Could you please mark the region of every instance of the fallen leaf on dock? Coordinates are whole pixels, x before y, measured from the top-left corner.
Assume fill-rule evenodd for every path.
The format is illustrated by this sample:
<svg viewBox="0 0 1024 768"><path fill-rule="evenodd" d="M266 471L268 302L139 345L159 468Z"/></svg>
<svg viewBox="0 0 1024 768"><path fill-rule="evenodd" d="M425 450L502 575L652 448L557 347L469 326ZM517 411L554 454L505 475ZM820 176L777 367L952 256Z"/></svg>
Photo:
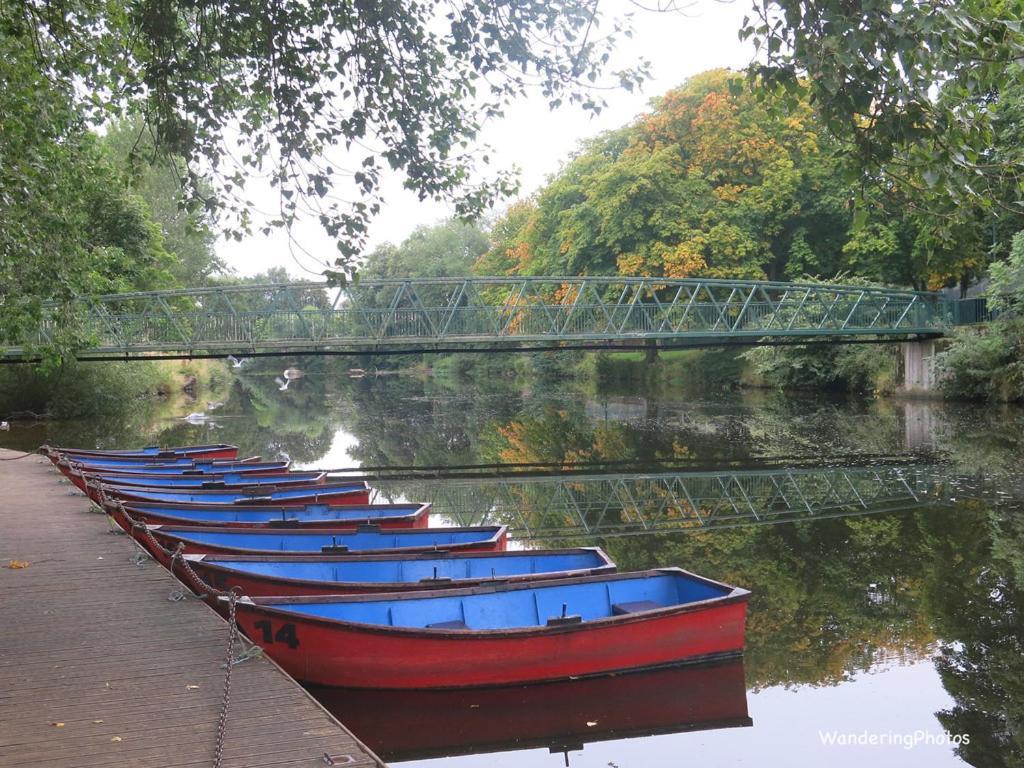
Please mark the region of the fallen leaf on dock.
<svg viewBox="0 0 1024 768"><path fill-rule="evenodd" d="M111 737L111 742L121 742L122 738L119 736L115 736Z"/></svg>
<svg viewBox="0 0 1024 768"><path fill-rule="evenodd" d="M13 559L4 567L11 569L23 569L28 568L30 564L28 561L24 561Z"/></svg>
<svg viewBox="0 0 1024 768"><path fill-rule="evenodd" d="M65 726L65 722L51 722L51 725L55 727L60 728Z"/></svg>
<svg viewBox="0 0 1024 768"><path fill-rule="evenodd" d="M186 690L195 690L200 688L201 687L197 684L186 684Z"/></svg>
<svg viewBox="0 0 1024 768"><path fill-rule="evenodd" d="M92 722L95 724L101 724L105 721L101 719L97 719Z"/></svg>

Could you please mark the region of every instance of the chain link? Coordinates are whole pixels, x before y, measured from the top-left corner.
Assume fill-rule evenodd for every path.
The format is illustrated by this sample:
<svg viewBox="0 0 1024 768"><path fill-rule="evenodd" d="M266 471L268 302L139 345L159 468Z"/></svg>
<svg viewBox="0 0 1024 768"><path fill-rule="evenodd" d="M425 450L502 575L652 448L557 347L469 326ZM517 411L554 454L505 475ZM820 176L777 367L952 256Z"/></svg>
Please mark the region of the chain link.
<svg viewBox="0 0 1024 768"><path fill-rule="evenodd" d="M228 621L229 627L226 657L226 668L222 701L218 724L214 756L213 768L221 768L230 700L232 670L235 663L234 653L237 634L236 608L237 592L233 589L228 592Z"/></svg>
<svg viewBox="0 0 1024 768"><path fill-rule="evenodd" d="M137 534L145 539L158 551L162 551L170 556L170 572L174 576L175 563L180 564L184 572L193 580L193 584L201 586L205 593L198 596L202 598L211 595L228 597L228 636L226 654L224 687L218 723L214 754L213 768L221 768L222 764L230 699L232 670L235 665L260 654L251 649L236 658L235 647L240 637L236 619L236 603L239 595L235 588L225 592L217 589L206 583L192 567L190 561L184 557L185 544L181 541L173 552L162 545L153 535L149 528L145 523L130 516L119 499L110 500L100 486L99 493L104 504L116 505L122 516L131 526L132 533ZM174 591L168 598L173 601L184 599L186 593ZM146 551L134 534L131 539L142 551Z"/></svg>

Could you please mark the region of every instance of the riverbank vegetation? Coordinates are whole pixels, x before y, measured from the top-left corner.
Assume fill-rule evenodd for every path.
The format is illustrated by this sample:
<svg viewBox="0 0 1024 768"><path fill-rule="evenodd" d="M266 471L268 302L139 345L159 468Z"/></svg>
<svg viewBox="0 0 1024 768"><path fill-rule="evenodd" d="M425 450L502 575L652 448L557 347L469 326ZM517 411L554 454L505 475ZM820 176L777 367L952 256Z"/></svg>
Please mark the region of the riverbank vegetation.
<svg viewBox="0 0 1024 768"><path fill-rule="evenodd" d="M1009 259L992 264L989 291L991 307L999 314L984 330L966 329L957 334L948 349L939 356L938 363L942 388L949 395L957 398L1014 401L1024 400L1024 231L1014 236Z"/></svg>
<svg viewBox="0 0 1024 768"><path fill-rule="evenodd" d="M366 277L488 275L627 275L817 281L951 291L954 295L1008 265L1011 238L1024 219L1012 211L1018 190L992 185L987 192L999 199L962 199L914 193L925 177L903 183L894 178L895 165L874 176L850 177L846 146L832 134L806 97L773 97L735 73L717 69L694 77L653 102L651 111L628 125L584 143L568 164L534 195L518 201L487 227L449 222L420 230L402 244L382 246L370 254L363 273ZM735 380L749 386L826 389L885 395L898 389L902 364L895 344L836 345L813 344L754 350L744 355ZM980 335L966 335L942 357L948 370L963 370L959 377L945 373L944 393L952 397L1006 397L1014 385L994 382L986 367L978 368L979 385L967 385L973 367L995 355L1012 370L1022 335L1006 319ZM997 103L1001 116L991 137L1005 156L1013 151L1007 122L1024 104L1021 88L1007 82ZM610 380L637 377L629 355L603 355L572 371L588 370ZM646 368L644 377L664 377L669 364ZM467 374L473 366L465 360L447 367Z"/></svg>
<svg viewBox="0 0 1024 768"><path fill-rule="evenodd" d="M191 410L205 410L207 402L225 400L229 394L231 378L225 363L215 360L82 363L66 360L46 367L0 365L0 419L75 419L105 417L141 410L151 419L159 418L161 413L178 415Z"/></svg>

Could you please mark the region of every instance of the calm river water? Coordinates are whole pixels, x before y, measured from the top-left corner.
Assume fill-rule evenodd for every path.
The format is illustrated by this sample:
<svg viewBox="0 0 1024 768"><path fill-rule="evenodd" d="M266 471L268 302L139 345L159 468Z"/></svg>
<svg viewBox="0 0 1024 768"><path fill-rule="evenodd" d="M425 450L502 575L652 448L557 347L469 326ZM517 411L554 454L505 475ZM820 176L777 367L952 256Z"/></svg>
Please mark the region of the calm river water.
<svg viewBox="0 0 1024 768"><path fill-rule="evenodd" d="M252 363L237 373L230 397L201 423L155 418L142 407L100 422L18 423L0 437L2 447L30 449L43 442L118 447L147 443L233 442L246 454L287 455L299 466L374 468L382 497L432 501L436 520L472 524L498 520L512 527L515 546L602 545L623 571L674 564L752 590L744 662L517 689L462 692L316 692L341 720L389 762L449 768L496 766L651 768L673 766L1011 766L1024 762L1024 462L1024 410L1008 408L784 396L775 394L634 387L625 395L553 380L525 387L504 376L455 385L427 376L369 376L352 380L336 361L295 361L307 374L279 390L277 361ZM206 411L206 403L194 403L181 413Z"/></svg>

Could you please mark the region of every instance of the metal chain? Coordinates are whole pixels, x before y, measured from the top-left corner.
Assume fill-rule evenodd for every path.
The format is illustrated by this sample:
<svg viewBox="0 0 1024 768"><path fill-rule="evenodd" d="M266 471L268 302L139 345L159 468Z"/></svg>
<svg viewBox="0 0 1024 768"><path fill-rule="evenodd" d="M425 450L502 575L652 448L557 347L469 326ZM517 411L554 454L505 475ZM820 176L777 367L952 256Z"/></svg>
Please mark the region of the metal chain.
<svg viewBox="0 0 1024 768"><path fill-rule="evenodd" d="M236 607L237 595L234 589L228 591L228 601L229 605L228 618L229 629L226 656L226 668L222 701L218 725L213 764L213 768L221 768L226 731L227 719L230 701L231 679L232 670L235 663L234 653L237 634Z"/></svg>
<svg viewBox="0 0 1024 768"><path fill-rule="evenodd" d="M207 583L194 569L191 565L190 561L184 557L184 550L185 546L183 542L179 542L177 548L171 555L171 565L170 570L173 576L175 563L180 563L183 569L192 580L202 588L203 594L196 593L200 598L204 598L210 594L217 596L227 596L234 592L220 590Z"/></svg>
<svg viewBox="0 0 1024 768"><path fill-rule="evenodd" d="M239 595L234 588L228 591L219 590L206 583L192 567L189 561L184 558L184 543L180 541L173 553L161 544L154 536L146 524L129 516L120 500L114 500L127 521L130 521L133 532L139 532L154 547L170 555L170 571L173 576L175 563L180 563L184 571L193 579L195 584L201 585L208 594L227 597L229 606L228 615L229 628L226 653L224 687L217 729L213 767L221 768L230 700L232 670L235 665L258 654L247 652L236 658L235 653L235 646L239 636L236 618L236 603ZM180 599L184 597L184 592L178 599L173 592L170 600ZM133 542L145 551L134 535ZM100 493L104 495L101 487Z"/></svg>

